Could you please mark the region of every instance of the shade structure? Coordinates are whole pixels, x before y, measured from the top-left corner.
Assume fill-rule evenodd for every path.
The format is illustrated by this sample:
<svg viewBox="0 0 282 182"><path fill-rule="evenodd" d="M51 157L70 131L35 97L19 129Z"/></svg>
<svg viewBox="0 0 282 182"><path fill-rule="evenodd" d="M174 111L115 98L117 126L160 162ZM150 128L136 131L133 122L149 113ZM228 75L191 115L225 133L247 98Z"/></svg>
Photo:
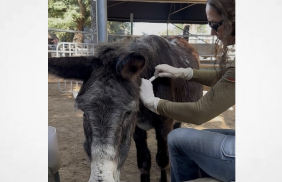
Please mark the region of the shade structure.
<svg viewBox="0 0 282 182"><path fill-rule="evenodd" d="M198 24L207 24L207 18L205 12L205 1L201 0L193 0L195 1L189 0L178 1L168 0L156 1L152 0L136 1L133 0L129 1L123 1L107 0L107 11L108 21L130 22L130 14L133 13L133 22L139 22L162 23L175 23Z"/></svg>

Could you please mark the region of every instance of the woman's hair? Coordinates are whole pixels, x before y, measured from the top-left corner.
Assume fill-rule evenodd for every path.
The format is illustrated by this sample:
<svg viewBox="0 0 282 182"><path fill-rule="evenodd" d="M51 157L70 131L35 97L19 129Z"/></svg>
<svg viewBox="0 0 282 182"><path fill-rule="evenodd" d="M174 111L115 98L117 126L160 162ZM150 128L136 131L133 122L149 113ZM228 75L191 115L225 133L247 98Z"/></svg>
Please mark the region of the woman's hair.
<svg viewBox="0 0 282 182"><path fill-rule="evenodd" d="M235 0L207 0L206 4L208 4L216 10L218 14L222 16L224 21L224 24L226 31L223 39L225 39L230 35L234 36L234 42L235 40ZM227 57L228 48L222 44L222 42L218 39L217 39L214 47L216 62L213 64L219 63L219 67L220 69L218 73L218 79L220 79L225 72L226 71Z"/></svg>

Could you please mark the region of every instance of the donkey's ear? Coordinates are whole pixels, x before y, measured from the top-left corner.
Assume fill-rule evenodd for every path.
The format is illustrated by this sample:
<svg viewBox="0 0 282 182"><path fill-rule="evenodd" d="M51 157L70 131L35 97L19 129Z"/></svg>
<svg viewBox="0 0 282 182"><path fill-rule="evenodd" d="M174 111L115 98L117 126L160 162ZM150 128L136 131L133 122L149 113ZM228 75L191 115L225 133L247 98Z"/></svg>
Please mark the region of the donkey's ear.
<svg viewBox="0 0 282 182"><path fill-rule="evenodd" d="M141 54L137 53L130 53L130 54L125 56L123 55L118 58L116 64L116 72L124 78L130 80L134 79L138 76L139 76L141 72L145 66L146 60Z"/></svg>
<svg viewBox="0 0 282 182"><path fill-rule="evenodd" d="M86 80L90 77L93 70L98 68L100 64L100 60L98 58L94 57L60 57L58 58L48 58L48 72L62 78L71 79Z"/></svg>

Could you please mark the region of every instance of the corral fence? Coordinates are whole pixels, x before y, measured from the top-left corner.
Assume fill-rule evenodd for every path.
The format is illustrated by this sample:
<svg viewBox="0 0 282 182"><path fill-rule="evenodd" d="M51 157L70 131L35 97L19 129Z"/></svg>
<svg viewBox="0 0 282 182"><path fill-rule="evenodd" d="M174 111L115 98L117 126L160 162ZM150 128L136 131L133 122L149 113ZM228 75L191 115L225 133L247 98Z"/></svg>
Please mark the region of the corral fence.
<svg viewBox="0 0 282 182"><path fill-rule="evenodd" d="M93 37L97 34L92 32L78 31L69 30L51 29L49 27L48 32L59 32L78 33L82 33L86 39L84 39L84 43L64 42L60 42L56 45L52 44L48 44L48 57L63 57L84 56L89 56L94 55L95 50L94 49L96 42L93 41ZM213 69L214 67L218 67L218 65L214 64L215 60L214 55L214 44L217 37L210 35L193 35L168 35L171 36L180 36L184 38L195 48L199 55L200 61L200 69ZM77 94L82 81L67 80L58 79L58 87L61 92L68 93L72 93L75 98ZM108 41L111 42L127 38L138 38L142 35L128 35L112 34L108 34ZM235 47L229 47L228 61L235 61ZM163 37L168 37L165 35L160 35Z"/></svg>
<svg viewBox="0 0 282 182"><path fill-rule="evenodd" d="M51 57L64 57L81 56L85 56L94 55L94 45L96 44L84 43L77 43L65 42L61 42L56 45L51 45L51 51L49 48L48 53L51 53L47 55Z"/></svg>

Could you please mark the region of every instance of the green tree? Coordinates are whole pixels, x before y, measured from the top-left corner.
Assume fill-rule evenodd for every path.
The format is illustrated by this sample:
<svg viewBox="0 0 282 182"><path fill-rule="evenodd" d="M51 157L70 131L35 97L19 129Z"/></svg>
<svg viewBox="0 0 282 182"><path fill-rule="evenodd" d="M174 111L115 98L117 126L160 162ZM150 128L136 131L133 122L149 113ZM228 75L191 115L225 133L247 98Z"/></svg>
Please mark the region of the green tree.
<svg viewBox="0 0 282 182"><path fill-rule="evenodd" d="M130 28L130 23L128 22L118 22L108 21L107 23L108 33L111 34L124 34L128 35L130 34L131 26Z"/></svg>
<svg viewBox="0 0 282 182"><path fill-rule="evenodd" d="M91 0L48 0L48 27L52 28L61 29L72 30L83 31L84 26L90 26L91 22L90 23L91 18L90 13L90 6ZM70 33L60 32L61 33L56 33L60 39L60 40L67 41L72 42L70 41L79 42L83 42L83 36L81 33L77 33L73 36L74 35Z"/></svg>
<svg viewBox="0 0 282 182"><path fill-rule="evenodd" d="M131 28L130 23L131 22L118 22L108 21L107 24L108 34L114 34L129 35L130 33ZM108 40L109 42L118 40L119 39L123 39L124 37L112 35L109 35L109 40Z"/></svg>
<svg viewBox="0 0 282 182"><path fill-rule="evenodd" d="M91 8L91 4L92 0L48 0L48 27L53 28L59 29L72 30L83 31L85 27L91 27L91 14L90 10ZM130 34L130 22L108 22L107 26L109 34ZM83 35L80 33L75 33L77 34L62 32L56 32L56 34L61 41L73 42L83 42ZM96 12L94 9L91 11ZM96 23L94 20L92 23ZM92 6L92 8L97 8L95 7ZM92 28L96 26L92 26ZM95 18L97 17L92 17Z"/></svg>

